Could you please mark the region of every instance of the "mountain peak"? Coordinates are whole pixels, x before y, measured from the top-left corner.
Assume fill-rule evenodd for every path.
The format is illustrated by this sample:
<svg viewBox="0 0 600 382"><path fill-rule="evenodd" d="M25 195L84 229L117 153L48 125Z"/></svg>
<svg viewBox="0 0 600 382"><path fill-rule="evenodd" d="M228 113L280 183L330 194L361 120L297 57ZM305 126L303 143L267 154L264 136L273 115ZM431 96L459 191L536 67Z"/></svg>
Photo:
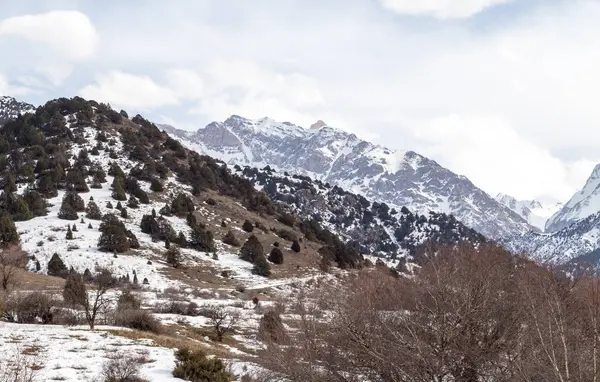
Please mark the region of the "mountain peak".
<svg viewBox="0 0 600 382"><path fill-rule="evenodd" d="M597 164L592 171L583 188L574 194L568 202L554 215L549 220L546 229L549 231L558 231L574 222L588 217L600 211L600 164Z"/></svg>
<svg viewBox="0 0 600 382"><path fill-rule="evenodd" d="M317 130L322 128L328 125L323 121L321 120L316 121L318 122L313 123L310 127L311 130Z"/></svg>
<svg viewBox="0 0 600 382"><path fill-rule="evenodd" d="M0 96L0 126L4 124L8 120L16 118L20 115L26 113L32 112L36 109L33 105L23 102L21 102L10 96Z"/></svg>
<svg viewBox="0 0 600 382"><path fill-rule="evenodd" d="M363 140L344 130L328 126L324 121L319 120L308 129L289 123L276 121L266 118L254 120L233 116L225 121L212 123L192 136L174 133L184 145L204 154L219 158L227 164L262 168L268 165L280 172L307 176L342 188L386 204L397 209L404 206L420 214L427 214L431 211L453 214L459 220L491 238L520 234L534 228L521 216L495 200L464 177L456 174L432 160L411 151L396 150Z"/></svg>

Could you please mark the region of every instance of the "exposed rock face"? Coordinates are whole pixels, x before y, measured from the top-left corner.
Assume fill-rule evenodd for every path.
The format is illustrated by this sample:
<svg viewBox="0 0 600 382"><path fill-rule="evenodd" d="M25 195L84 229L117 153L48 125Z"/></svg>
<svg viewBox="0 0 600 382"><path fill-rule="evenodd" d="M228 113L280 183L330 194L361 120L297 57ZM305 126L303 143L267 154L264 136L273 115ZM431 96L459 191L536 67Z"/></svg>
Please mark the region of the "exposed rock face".
<svg viewBox="0 0 600 382"><path fill-rule="evenodd" d="M434 211L452 214L462 222L488 237L494 239L522 234L534 228L521 216L505 206L474 185L466 177L458 175L427 158L412 151L395 151L360 139L355 135L317 122L318 129L305 129L287 122L281 123L269 119L251 120L237 116L232 116L223 122L214 122L194 133L176 129L167 125L160 126L187 146L199 152L216 157L231 165L235 164L262 167L268 165L276 169L294 174L306 175L341 187L347 190L396 207L406 206L412 211L424 214Z"/></svg>

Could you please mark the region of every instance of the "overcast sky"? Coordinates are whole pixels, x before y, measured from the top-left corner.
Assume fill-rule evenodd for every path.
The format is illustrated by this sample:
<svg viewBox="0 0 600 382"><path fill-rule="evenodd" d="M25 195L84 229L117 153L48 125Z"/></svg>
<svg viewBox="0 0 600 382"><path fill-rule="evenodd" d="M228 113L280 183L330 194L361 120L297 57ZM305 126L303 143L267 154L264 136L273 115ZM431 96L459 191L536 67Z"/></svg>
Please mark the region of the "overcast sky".
<svg viewBox="0 0 600 382"><path fill-rule="evenodd" d="M256 118L265 116L306 126L319 119L391 148L416 151L471 179L490 194L503 192L522 198L567 200L583 184L600 158L600 0L280 0L76 1L0 0L0 92L37 104L56 97L80 95L160 121L191 130L235 114Z"/></svg>

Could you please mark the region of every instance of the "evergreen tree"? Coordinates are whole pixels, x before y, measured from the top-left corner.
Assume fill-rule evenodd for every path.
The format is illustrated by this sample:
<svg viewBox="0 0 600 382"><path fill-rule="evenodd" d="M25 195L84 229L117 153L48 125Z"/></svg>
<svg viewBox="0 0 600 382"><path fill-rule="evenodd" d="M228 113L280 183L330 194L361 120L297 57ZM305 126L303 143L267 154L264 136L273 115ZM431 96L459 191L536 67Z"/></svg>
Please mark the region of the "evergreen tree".
<svg viewBox="0 0 600 382"><path fill-rule="evenodd" d="M112 198L119 201L123 201L127 199L123 186L123 178L115 177L113 183L112 187L113 189L112 194Z"/></svg>
<svg viewBox="0 0 600 382"><path fill-rule="evenodd" d="M48 275L53 276L65 278L68 276L69 272L66 266L58 254L54 253L48 263Z"/></svg>
<svg viewBox="0 0 600 382"><path fill-rule="evenodd" d="M176 215L184 215L193 212L195 209L193 201L189 197L184 194L180 193L171 203L171 212Z"/></svg>
<svg viewBox="0 0 600 382"><path fill-rule="evenodd" d="M88 225L88 229L93 229L92 225L90 222Z"/></svg>
<svg viewBox="0 0 600 382"><path fill-rule="evenodd" d="M69 203L64 200L59 211L58 216L59 219L68 220L76 220L79 218L78 217L77 213Z"/></svg>
<svg viewBox="0 0 600 382"><path fill-rule="evenodd" d="M254 262L254 266L251 273L266 277L269 277L271 274L270 266L265 257L264 254L260 254L255 260Z"/></svg>
<svg viewBox="0 0 600 382"><path fill-rule="evenodd" d="M282 264L284 260L283 254L281 250L277 247L273 247L269 255L268 260L275 264Z"/></svg>
<svg viewBox="0 0 600 382"><path fill-rule="evenodd" d="M68 203L74 210L78 212L82 212L85 211L85 203L83 199L77 193L73 191L68 191L63 198L63 203Z"/></svg>
<svg viewBox="0 0 600 382"><path fill-rule="evenodd" d="M68 229L66 235L66 239L68 240L72 240L73 238L73 234L70 226L68 226Z"/></svg>
<svg viewBox="0 0 600 382"><path fill-rule="evenodd" d="M119 202L121 201L117 202L116 209L121 210L123 208L121 202Z"/></svg>
<svg viewBox="0 0 600 382"><path fill-rule="evenodd" d="M88 204L86 208L86 216L88 219L97 220L101 220L102 218L102 214L97 204L96 204L93 200L88 202Z"/></svg>
<svg viewBox="0 0 600 382"><path fill-rule="evenodd" d="M83 274L83 278L85 280L83 281L90 282L93 280L93 277L89 269L87 268L86 268Z"/></svg>
<svg viewBox="0 0 600 382"><path fill-rule="evenodd" d="M7 193L12 193L17 191L17 187L15 181L14 175L10 172L6 172L4 178L4 192Z"/></svg>
<svg viewBox="0 0 600 382"><path fill-rule="evenodd" d="M154 192L162 192L164 189L164 187L161 181L158 179L154 177L153 177L151 181L151 184L150 189Z"/></svg>
<svg viewBox="0 0 600 382"><path fill-rule="evenodd" d="M138 285L139 281L138 280L137 274L135 273L134 272L133 283L134 285Z"/></svg>
<svg viewBox="0 0 600 382"><path fill-rule="evenodd" d="M151 214L153 218L156 218L156 212L154 208L153 207Z"/></svg>
<svg viewBox="0 0 600 382"><path fill-rule="evenodd" d="M102 222L100 225L99 229L101 233L98 244L99 249L103 251L121 253L127 251L131 246L130 238L124 224L113 214L106 214L103 218Z"/></svg>
<svg viewBox="0 0 600 382"><path fill-rule="evenodd" d="M77 228L75 224L73 224L72 229L73 232L77 232Z"/></svg>
<svg viewBox="0 0 600 382"><path fill-rule="evenodd" d="M187 240L184 234L180 231L178 235L177 242L178 245L182 248L186 248L187 246Z"/></svg>
<svg viewBox="0 0 600 382"><path fill-rule="evenodd" d="M106 207L110 209L114 208L113 207L112 203L109 201L106 203Z"/></svg>
<svg viewBox="0 0 600 382"><path fill-rule="evenodd" d="M196 250L204 252L214 252L215 248L214 240L212 232L205 229L198 225L192 228L191 238L189 243L190 247Z"/></svg>
<svg viewBox="0 0 600 382"><path fill-rule="evenodd" d="M246 261L253 263L261 256L265 257L264 256L264 249L262 245L258 239L255 235L251 235L241 248L240 254L240 258Z"/></svg>
<svg viewBox="0 0 600 382"><path fill-rule="evenodd" d="M30 212L35 216L43 216L47 215L47 207L46 202L42 195L36 191L28 189L23 193L23 198L26 202L28 206Z"/></svg>
<svg viewBox="0 0 600 382"><path fill-rule="evenodd" d="M127 209L126 208L122 208L121 211L121 217L125 219L129 218L128 217Z"/></svg>
<svg viewBox="0 0 600 382"><path fill-rule="evenodd" d="M170 248L170 242L169 238L166 238L165 241L165 248L168 249Z"/></svg>
<svg viewBox="0 0 600 382"><path fill-rule="evenodd" d="M0 243L3 245L17 243L19 242L19 236L15 225L13 220L11 216L3 212L0 216Z"/></svg>
<svg viewBox="0 0 600 382"><path fill-rule="evenodd" d="M168 264L175 268L177 268L181 266L181 253L177 247L173 247L168 250L165 254L166 260Z"/></svg>

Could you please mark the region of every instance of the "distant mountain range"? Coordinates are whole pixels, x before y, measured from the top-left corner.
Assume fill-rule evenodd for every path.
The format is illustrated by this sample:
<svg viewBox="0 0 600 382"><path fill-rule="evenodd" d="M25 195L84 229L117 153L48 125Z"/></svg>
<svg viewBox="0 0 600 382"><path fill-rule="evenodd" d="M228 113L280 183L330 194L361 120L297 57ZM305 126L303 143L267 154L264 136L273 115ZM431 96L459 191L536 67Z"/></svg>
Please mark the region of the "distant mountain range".
<svg viewBox="0 0 600 382"><path fill-rule="evenodd" d="M473 184L470 180L443 167L434 161L415 152L394 150L362 140L355 135L329 126L324 121L319 121L306 129L288 122L277 122L267 118L253 120L234 115L222 122L214 122L195 132L184 131L168 125L158 125L191 149L218 158L231 165L246 165L260 168L268 165L278 170L308 176L398 208L404 206L410 210L422 214L427 214L432 211L455 215L457 219L489 238L496 239L518 235L537 229L522 216L504 205Z"/></svg>
<svg viewBox="0 0 600 382"><path fill-rule="evenodd" d="M546 221L556 213L563 207L563 203L557 203L550 205L546 205L536 200L520 200L508 195L500 193L496 196L496 200L512 210L528 221L529 224L537 228L541 231L545 231Z"/></svg>

